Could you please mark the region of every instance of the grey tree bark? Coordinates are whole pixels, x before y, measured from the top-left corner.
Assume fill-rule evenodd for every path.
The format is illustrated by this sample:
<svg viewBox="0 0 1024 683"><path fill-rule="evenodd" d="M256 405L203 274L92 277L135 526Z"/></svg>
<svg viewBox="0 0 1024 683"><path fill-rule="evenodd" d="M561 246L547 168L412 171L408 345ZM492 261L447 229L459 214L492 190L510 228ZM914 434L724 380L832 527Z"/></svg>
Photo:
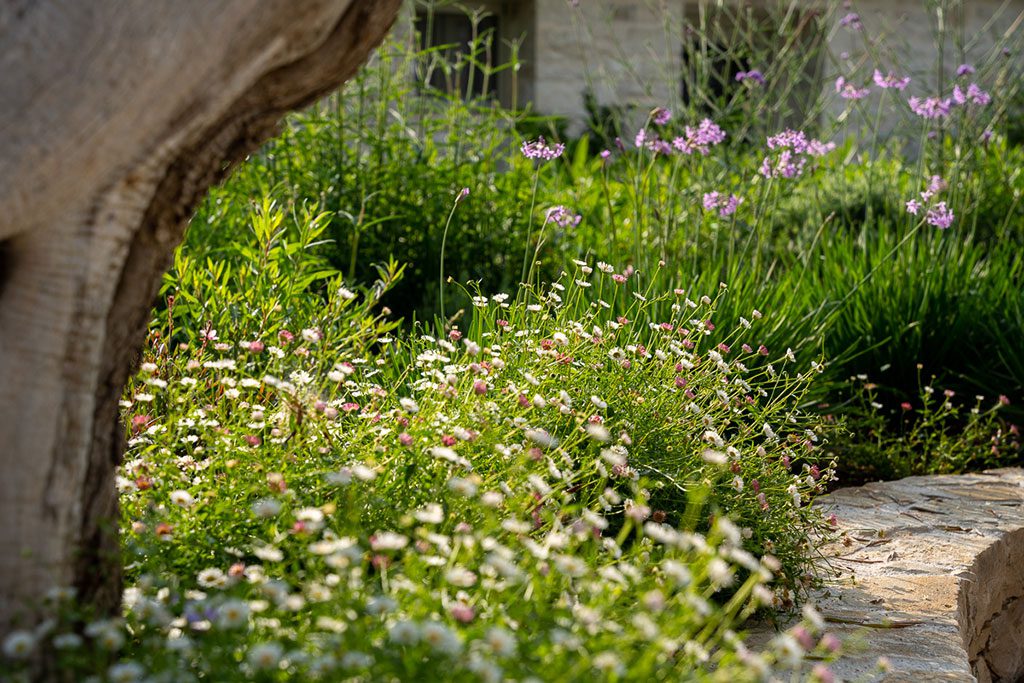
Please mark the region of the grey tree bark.
<svg viewBox="0 0 1024 683"><path fill-rule="evenodd" d="M112 0L8 0L0 6L0 634L38 619L40 598L53 586L75 586L81 598L107 610L119 604L120 580L114 476L124 437L117 420L118 400L140 344L158 282L198 200L231 166L273 133L283 115L329 92L353 73L383 37L394 19L401 0L157 0L137 3Z"/></svg>

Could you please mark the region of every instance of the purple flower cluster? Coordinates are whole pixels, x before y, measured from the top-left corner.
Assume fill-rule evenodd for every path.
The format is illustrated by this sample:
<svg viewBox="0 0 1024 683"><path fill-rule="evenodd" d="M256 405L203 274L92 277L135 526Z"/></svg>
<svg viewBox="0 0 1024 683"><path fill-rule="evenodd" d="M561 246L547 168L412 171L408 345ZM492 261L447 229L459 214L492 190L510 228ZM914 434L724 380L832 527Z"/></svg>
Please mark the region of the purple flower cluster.
<svg viewBox="0 0 1024 683"><path fill-rule="evenodd" d="M737 208L743 201L743 199L734 194L727 196L721 193L715 191L703 194L703 206L706 211L717 211L721 217L726 217L734 214Z"/></svg>
<svg viewBox="0 0 1024 683"><path fill-rule="evenodd" d="M884 76L880 71L876 69L873 75L874 82L879 88L886 89L894 89L902 91L908 86L911 80L909 76L901 78L890 72Z"/></svg>
<svg viewBox="0 0 1024 683"><path fill-rule="evenodd" d="M822 156L835 149L835 143L824 143L815 139L808 139L803 131L795 131L790 129L769 138L767 142L769 149L791 149L795 152L817 157Z"/></svg>
<svg viewBox="0 0 1024 683"><path fill-rule="evenodd" d="M524 141L521 146L521 151L524 157L528 159L538 159L546 161L555 159L561 156L564 152L564 145L559 143L549 146L543 137L539 137L535 142Z"/></svg>
<svg viewBox="0 0 1024 683"><path fill-rule="evenodd" d="M695 151L707 156L711 147L721 143L725 140L726 134L719 126L709 119L704 119L696 128L688 126L685 129L685 136L676 137L672 142L672 146L681 153L691 154Z"/></svg>
<svg viewBox="0 0 1024 683"><path fill-rule="evenodd" d="M656 154L669 155L672 153L672 149L668 142L662 139L656 135L648 139L647 129L640 129L634 139L634 144L638 149L646 147L651 150Z"/></svg>
<svg viewBox="0 0 1024 683"><path fill-rule="evenodd" d="M908 200L905 205L907 212L912 215L918 215L923 207L940 192L949 186L941 176L934 175L930 177L928 188L920 193L921 202L914 199ZM940 201L929 207L925 215L925 222L941 229L948 229L952 224L955 218L953 211L948 207L945 201Z"/></svg>
<svg viewBox="0 0 1024 683"><path fill-rule="evenodd" d="M651 150L656 154L671 155L674 149L679 152L688 155L698 151L704 155L708 154L712 146L719 144L726 138L726 134L719 126L709 119L705 119L696 127L686 126L685 135L677 137L670 143L656 135L650 136L646 128L639 129L634 139L635 146L639 149L646 148ZM659 110L655 110L655 117L659 115ZM660 114L667 123L668 119Z"/></svg>
<svg viewBox="0 0 1024 683"><path fill-rule="evenodd" d="M930 119L939 119L944 118L949 115L952 110L952 100L949 98L942 99L935 97L924 98L912 97L907 102L914 113L923 118Z"/></svg>
<svg viewBox="0 0 1024 683"><path fill-rule="evenodd" d="M937 120L949 116L955 105L963 106L969 104L980 106L986 106L992 101L989 93L983 90L976 83L972 83L967 86L966 91L958 85L954 86L952 96L947 98L930 97L922 99L917 97L909 98L908 103L912 111L923 118Z"/></svg>
<svg viewBox="0 0 1024 683"><path fill-rule="evenodd" d="M975 83L968 84L966 92L961 89L959 85L955 85L953 91L952 98L955 103L959 105L964 105L968 103L974 104L980 106L987 106L991 101L991 96L987 92L983 90Z"/></svg>
<svg viewBox="0 0 1024 683"><path fill-rule="evenodd" d="M842 27L848 27L854 30L860 30L864 28L859 14L851 12L840 19L839 25Z"/></svg>
<svg viewBox="0 0 1024 683"><path fill-rule="evenodd" d="M793 178L801 175L807 163L809 157L820 157L835 149L835 143L824 143L815 139L810 139L801 131L787 130L768 138L767 145L770 150L777 152L775 160L770 155L764 157L760 169L761 175L767 178L781 177L788 178Z"/></svg>
<svg viewBox="0 0 1024 683"><path fill-rule="evenodd" d="M738 82L750 81L762 86L765 85L766 81L761 71L754 69L756 70L741 71L736 74L735 79Z"/></svg>
<svg viewBox="0 0 1024 683"><path fill-rule="evenodd" d="M578 214L574 214L564 206L560 205L556 205L547 210L545 219L545 223L553 222L560 227L565 228L573 228L579 225L583 217Z"/></svg>
<svg viewBox="0 0 1024 683"><path fill-rule="evenodd" d="M663 107L656 107L651 114L653 123L659 126L664 126L672 119L672 111Z"/></svg>
<svg viewBox="0 0 1024 683"><path fill-rule="evenodd" d="M953 109L953 101L949 98L941 99L937 97L911 97L907 102L910 106L910 111L924 119L945 119Z"/></svg>
<svg viewBox="0 0 1024 683"><path fill-rule="evenodd" d="M934 175L930 177L928 187L926 191L922 193L922 198L926 201L936 194L948 188L948 184L940 175Z"/></svg>
<svg viewBox="0 0 1024 683"><path fill-rule="evenodd" d="M835 90L843 99L856 100L862 99L870 94L870 90L866 87L862 88L857 88L854 84L847 82L845 78L841 76L835 80Z"/></svg>
<svg viewBox="0 0 1024 683"><path fill-rule="evenodd" d="M927 223L941 229L948 229L952 224L955 218L953 211L948 208L945 201L941 201L929 209L926 215L925 219Z"/></svg>

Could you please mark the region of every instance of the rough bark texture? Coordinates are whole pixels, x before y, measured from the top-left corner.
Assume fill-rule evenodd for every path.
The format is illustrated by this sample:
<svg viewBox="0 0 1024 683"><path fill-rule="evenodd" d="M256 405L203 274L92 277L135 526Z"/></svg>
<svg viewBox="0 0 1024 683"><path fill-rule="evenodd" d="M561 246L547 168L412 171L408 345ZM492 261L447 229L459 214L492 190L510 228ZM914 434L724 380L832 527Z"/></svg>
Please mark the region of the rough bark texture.
<svg viewBox="0 0 1024 683"><path fill-rule="evenodd" d="M50 587L74 585L81 597L109 610L118 604L120 584L114 476L123 441L116 405L143 335L156 287L197 201L230 167L275 131L281 116L332 90L354 72L391 26L401 0L184 0L125 3L114 0L9 0L0 11L0 480L0 636L14 625L33 623L39 600Z"/></svg>

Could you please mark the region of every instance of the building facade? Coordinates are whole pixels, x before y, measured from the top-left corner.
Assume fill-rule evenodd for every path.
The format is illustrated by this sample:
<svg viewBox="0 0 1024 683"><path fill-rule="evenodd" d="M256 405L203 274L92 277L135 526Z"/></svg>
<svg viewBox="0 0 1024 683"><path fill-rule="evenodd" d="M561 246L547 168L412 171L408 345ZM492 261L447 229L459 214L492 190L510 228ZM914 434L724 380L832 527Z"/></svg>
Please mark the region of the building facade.
<svg viewBox="0 0 1024 683"><path fill-rule="evenodd" d="M826 101L816 95L833 90L837 77L850 75L852 82L869 83L872 69L878 65L913 78L908 94L935 95L949 83L959 65L980 62L1003 49L1007 59L1021 60L1018 48L1024 29L1024 0L859 0L831 6L806 0L773 3L766 0L472 0L455 3L433 1L429 6L417 0L406 13L405 31L413 22L427 44L467 45L476 31L497 37L487 60L495 66L515 57L519 68L499 71L488 84L488 93L506 106L520 108L529 103L536 112L567 117L573 127L581 128L597 107L639 113L694 97L728 97L731 88L743 87L747 73L786 94L792 118L825 113L839 114L848 103L834 96L818 113L808 110L811 102ZM783 60L789 65L783 74L777 67Z"/></svg>

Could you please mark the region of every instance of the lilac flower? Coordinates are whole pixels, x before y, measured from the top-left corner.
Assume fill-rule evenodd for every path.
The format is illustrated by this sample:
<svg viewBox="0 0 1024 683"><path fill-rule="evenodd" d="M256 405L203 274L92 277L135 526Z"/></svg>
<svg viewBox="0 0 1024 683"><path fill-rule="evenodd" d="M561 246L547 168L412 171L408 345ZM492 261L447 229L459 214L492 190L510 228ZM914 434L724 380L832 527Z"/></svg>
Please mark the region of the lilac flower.
<svg viewBox="0 0 1024 683"><path fill-rule="evenodd" d="M711 146L719 144L725 140L726 134L719 126L709 119L704 119L699 125L694 133L688 126L686 130L688 137L692 137L693 143L697 146Z"/></svg>
<svg viewBox="0 0 1024 683"><path fill-rule="evenodd" d="M973 83L968 86L966 92L957 85L953 86L952 101L958 105L963 105L970 103L980 106L987 106L991 101L991 96L977 85Z"/></svg>
<svg viewBox="0 0 1024 683"><path fill-rule="evenodd" d="M666 141L659 138L655 138L648 143L648 147L656 154L671 155L672 151L672 146Z"/></svg>
<svg viewBox="0 0 1024 683"><path fill-rule="evenodd" d="M940 99L936 97L932 97L923 99L916 97L911 97L908 101L909 106L914 113L923 118L930 119L940 119L949 115L952 107L952 102L949 98L945 99Z"/></svg>
<svg viewBox="0 0 1024 683"><path fill-rule="evenodd" d="M765 85L766 81L761 71L755 69L745 72L741 71L736 74L735 79L737 82L752 81L760 85Z"/></svg>
<svg viewBox="0 0 1024 683"><path fill-rule="evenodd" d="M953 212L949 209L944 201L938 203L927 211L925 219L927 223L941 229L948 229L951 225L955 217Z"/></svg>
<svg viewBox="0 0 1024 683"><path fill-rule="evenodd" d="M937 175L934 175L930 178L928 187L924 191L920 192L920 197L923 202L930 202L933 197L940 192L946 189L948 185L942 177Z"/></svg>
<svg viewBox="0 0 1024 683"><path fill-rule="evenodd" d="M739 204L743 203L743 199L734 194L726 196L716 191L703 194L703 206L706 211L718 211L720 217L725 217L734 214Z"/></svg>
<svg viewBox="0 0 1024 683"><path fill-rule="evenodd" d="M843 99L858 100L867 96L870 92L868 88L858 88L851 83L847 82L844 77L840 76L835 80L835 90Z"/></svg>
<svg viewBox="0 0 1024 683"><path fill-rule="evenodd" d="M960 77L966 75L974 74L976 70L972 65L965 63L958 66L956 73L957 77Z"/></svg>
<svg viewBox="0 0 1024 683"><path fill-rule="evenodd" d="M791 178L801 175L807 162L807 157L819 157L835 149L835 143L824 143L815 139L810 139L801 131L787 130L768 138L767 145L770 150L778 150L779 152L774 162L770 156L765 156L759 171L766 178L780 177Z"/></svg>
<svg viewBox="0 0 1024 683"><path fill-rule="evenodd" d="M610 150L606 149L600 153L600 157L604 160L606 161L610 158L611 154Z"/></svg>
<svg viewBox="0 0 1024 683"><path fill-rule="evenodd" d="M847 14L842 18L840 20L839 25L842 27L848 27L854 30L861 30L863 27L859 14L851 12Z"/></svg>
<svg viewBox="0 0 1024 683"><path fill-rule="evenodd" d="M668 142L663 140L656 135L650 137L645 128L639 130L634 139L635 146L639 149L647 148L656 154L669 155L672 153L672 147Z"/></svg>
<svg viewBox="0 0 1024 683"><path fill-rule="evenodd" d="M469 196L470 192L469 187L465 187L461 189L456 198L456 203L460 202L460 201Z"/></svg>
<svg viewBox="0 0 1024 683"><path fill-rule="evenodd" d="M564 228L575 227L581 222L582 216L577 214L575 215L564 206L558 205L548 209L545 219L545 224L549 222L554 222L560 227Z"/></svg>
<svg viewBox="0 0 1024 683"><path fill-rule="evenodd" d="M902 91L908 86L911 80L909 76L900 78L890 72L884 76L880 71L876 69L873 75L874 84L883 89L896 89Z"/></svg>
<svg viewBox="0 0 1024 683"><path fill-rule="evenodd" d="M767 139L769 149L790 149L799 154L808 154L812 156L821 156L835 149L835 143L824 143L815 139L808 139L802 131L796 131L789 129Z"/></svg>
<svg viewBox="0 0 1024 683"><path fill-rule="evenodd" d="M763 176L768 178L775 177L794 178L802 174L807 162L805 157L798 155L787 149L782 151L779 155L773 167L770 158L766 156L763 160L760 171Z"/></svg>
<svg viewBox="0 0 1024 683"><path fill-rule="evenodd" d="M806 153L811 156L820 157L834 150L836 146L833 142L824 143L816 139L810 139L807 144Z"/></svg>
<svg viewBox="0 0 1024 683"><path fill-rule="evenodd" d="M765 156L759 169L760 174L764 177L769 178L776 174L771 161L770 157Z"/></svg>
<svg viewBox="0 0 1024 683"><path fill-rule="evenodd" d="M801 152L806 149L807 141L806 135L801 131L796 131L789 129L768 138L767 143L769 149L791 148L798 152Z"/></svg>
<svg viewBox="0 0 1024 683"><path fill-rule="evenodd" d="M967 93L968 99L974 104L981 106L987 106L991 101L991 96L977 85L973 83L968 86Z"/></svg>
<svg viewBox="0 0 1024 683"><path fill-rule="evenodd" d="M911 214L916 216L919 212L921 207L920 203L915 200L908 200L905 205L907 212Z"/></svg>
<svg viewBox="0 0 1024 683"><path fill-rule="evenodd" d="M696 151L706 156L709 152L711 147L721 143L726 138L726 134L719 126L709 119L704 119L696 128L688 126L685 129L685 136L678 137L672 141L672 146L682 153L691 154Z"/></svg>
<svg viewBox="0 0 1024 683"><path fill-rule="evenodd" d="M668 123L672 117L672 113L668 108L658 107L652 111L652 121L657 125L662 126Z"/></svg>
<svg viewBox="0 0 1024 683"><path fill-rule="evenodd" d="M549 146L543 137L539 137L536 141L531 142L527 141L522 142L521 151L524 157L528 159L552 160L561 156L564 152L564 145L559 143Z"/></svg>

